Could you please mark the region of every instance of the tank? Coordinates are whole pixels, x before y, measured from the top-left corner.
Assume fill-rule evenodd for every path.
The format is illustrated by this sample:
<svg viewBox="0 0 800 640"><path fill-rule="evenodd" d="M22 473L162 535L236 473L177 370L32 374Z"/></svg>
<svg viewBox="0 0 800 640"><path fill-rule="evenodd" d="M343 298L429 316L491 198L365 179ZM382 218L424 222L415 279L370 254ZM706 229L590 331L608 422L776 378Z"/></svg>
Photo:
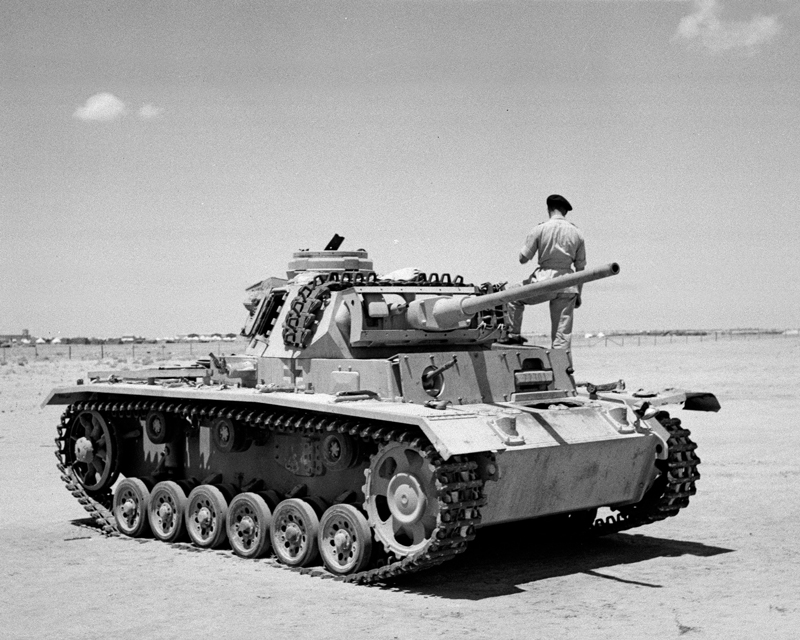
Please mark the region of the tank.
<svg viewBox="0 0 800 640"><path fill-rule="evenodd" d="M669 518L687 506L695 490L699 461L689 431L663 409L669 403L714 412L720 407L713 394L679 391L628 394L623 383L576 383L570 351L500 343L506 334L504 303L522 298L545 302L555 291L620 273L617 263L515 288L466 284L462 278L408 269L378 277L365 250L340 251L341 237L336 236L324 251L296 251L285 278L268 278L247 289L244 354L229 356L215 353L191 366L90 373L76 385L54 389L43 403L66 405L56 437L58 467L66 486L106 533L188 543L207 550L228 546L242 558L264 558L313 574L366 584L433 567L465 551L482 527L533 519L576 535L615 532ZM600 507L611 515L596 519Z"/></svg>

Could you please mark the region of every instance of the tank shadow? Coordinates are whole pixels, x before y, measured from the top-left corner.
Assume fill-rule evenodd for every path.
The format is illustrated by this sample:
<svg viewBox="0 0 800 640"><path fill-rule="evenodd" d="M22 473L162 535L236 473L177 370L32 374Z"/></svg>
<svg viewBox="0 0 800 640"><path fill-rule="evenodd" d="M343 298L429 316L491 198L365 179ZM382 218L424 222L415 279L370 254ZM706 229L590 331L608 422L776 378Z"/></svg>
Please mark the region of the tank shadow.
<svg viewBox="0 0 800 640"><path fill-rule="evenodd" d="M97 531L101 531L100 527L97 524L93 518L89 517L83 518L70 520L71 525L78 527L90 529L96 529Z"/></svg>
<svg viewBox="0 0 800 640"><path fill-rule="evenodd" d="M419 594L452 599L477 600L523 592L521 585L546 579L582 573L601 578L648 588L662 588L662 584L627 580L599 572L602 568L635 563L662 557L676 557L686 555L709 557L735 551L730 549L705 545L701 543L654 537L633 533L621 533L597 538L571 539L558 539L523 524L507 524L480 530L466 553L432 570L398 579L388 586L392 588Z"/></svg>
<svg viewBox="0 0 800 640"><path fill-rule="evenodd" d="M622 533L602 537L577 539L562 535L558 537L530 523L513 523L480 530L465 554L428 571L397 578L383 588L436 597L460 600L478 600L523 592L521 586L542 580L581 573L600 578L647 588L662 588L661 584L623 579L600 572L603 568L635 563L662 557L677 557L685 555L708 557L736 551L732 549L710 546L695 542L653 537L634 533ZM103 534L92 517L70 520L73 526ZM187 544L180 546L188 551L202 551ZM152 538L136 539L141 543L151 542Z"/></svg>

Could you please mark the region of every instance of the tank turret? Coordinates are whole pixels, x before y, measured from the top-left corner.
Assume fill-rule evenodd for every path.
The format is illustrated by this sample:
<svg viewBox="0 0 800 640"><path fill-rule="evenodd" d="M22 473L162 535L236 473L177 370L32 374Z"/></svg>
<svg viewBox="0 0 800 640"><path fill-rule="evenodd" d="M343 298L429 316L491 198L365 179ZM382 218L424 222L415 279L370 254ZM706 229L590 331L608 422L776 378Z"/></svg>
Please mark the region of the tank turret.
<svg viewBox="0 0 800 640"><path fill-rule="evenodd" d="M372 271L372 262L365 251L324 250L316 252L302 251L295 253L288 270L289 280L284 285L265 288L259 304L249 303L250 314L242 334L250 338L247 354L289 358L334 358L375 357L375 351L429 345L485 345L498 341L504 330L503 304L523 299L544 302L554 293L567 288L618 274L619 266L615 263L507 290L491 285L476 286L465 283L460 276L417 273L412 279L399 280L394 277L380 277Z"/></svg>

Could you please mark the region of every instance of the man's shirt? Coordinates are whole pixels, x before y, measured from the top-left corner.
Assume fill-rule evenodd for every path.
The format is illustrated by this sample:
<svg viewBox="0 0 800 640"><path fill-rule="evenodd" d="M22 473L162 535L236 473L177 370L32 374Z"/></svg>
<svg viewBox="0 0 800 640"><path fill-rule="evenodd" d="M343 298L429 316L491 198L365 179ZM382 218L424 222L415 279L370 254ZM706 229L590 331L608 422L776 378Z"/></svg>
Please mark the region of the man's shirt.
<svg viewBox="0 0 800 640"><path fill-rule="evenodd" d="M531 281L539 281L549 279L556 276L571 273L573 265L576 271L584 270L586 263L585 247L582 233L576 226L566 220L562 214L555 213L548 220L537 225L527 237L520 253L529 260L538 252L539 268L532 274ZM562 293L578 293L578 287L571 287Z"/></svg>

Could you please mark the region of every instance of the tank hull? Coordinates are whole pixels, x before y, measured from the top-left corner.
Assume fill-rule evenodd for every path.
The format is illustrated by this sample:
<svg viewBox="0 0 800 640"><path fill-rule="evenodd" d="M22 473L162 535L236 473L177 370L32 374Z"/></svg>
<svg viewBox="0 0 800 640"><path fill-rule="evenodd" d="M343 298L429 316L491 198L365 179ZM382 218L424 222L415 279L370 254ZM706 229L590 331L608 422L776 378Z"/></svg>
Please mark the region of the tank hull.
<svg viewBox="0 0 800 640"><path fill-rule="evenodd" d="M120 471L125 476L148 476L156 473L168 445L151 443L140 430L145 408L171 407L188 413L190 407L215 406L218 413L241 418L251 414L305 416L308 421L350 420L354 423L408 428L430 442L444 461L467 454L490 455L497 470L493 474L481 465L486 503L482 508L479 527L607 506L619 506L639 502L656 477L657 450L665 441L649 428L636 430L629 424L621 424L610 415L611 404L571 397L569 406L541 410L512 403L472 404L438 410L416 404L370 399L343 401L335 394L263 393L251 388L163 388L159 386L99 383L54 389L44 403L99 407L122 432L139 434L128 438ZM364 499L362 484L367 465L365 460L355 468L331 473L318 464L303 470L286 463L289 458L303 458L303 448L318 446L322 433L310 434L308 443L292 433L271 432L244 452L222 453L213 445L210 419L195 419L195 427L180 444L179 469L172 469L173 476L201 479L217 474L241 487L257 480L285 495L302 480L307 492L329 501L347 490L354 491L359 501ZM516 435L511 440L497 425L497 416L513 411Z"/></svg>

